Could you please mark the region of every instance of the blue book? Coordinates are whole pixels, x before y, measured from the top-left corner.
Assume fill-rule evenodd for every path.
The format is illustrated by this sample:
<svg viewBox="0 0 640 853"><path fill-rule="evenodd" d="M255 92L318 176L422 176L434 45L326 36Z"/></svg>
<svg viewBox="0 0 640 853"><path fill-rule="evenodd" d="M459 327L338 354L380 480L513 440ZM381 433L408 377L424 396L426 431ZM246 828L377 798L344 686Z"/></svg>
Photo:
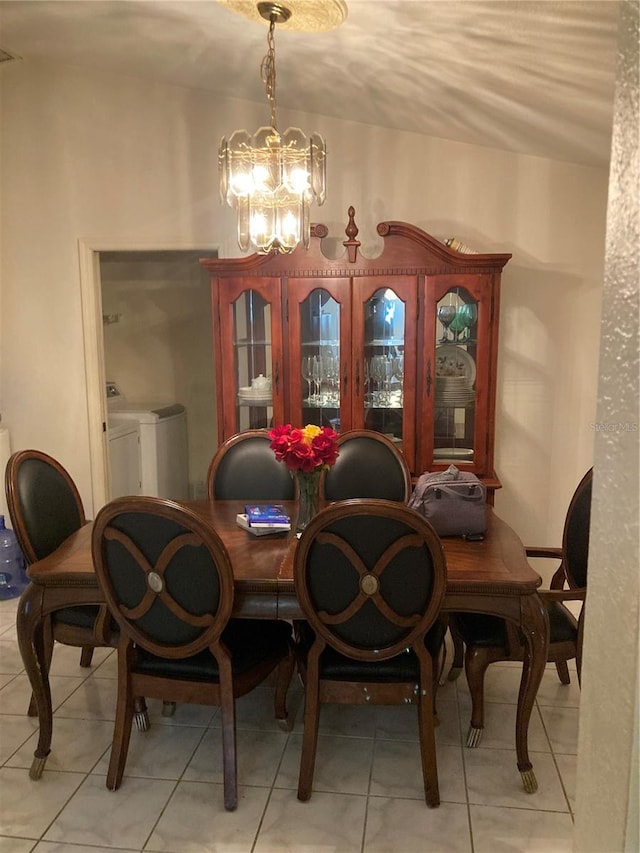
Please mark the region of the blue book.
<svg viewBox="0 0 640 853"><path fill-rule="evenodd" d="M290 525L290 518L282 505L272 504L245 505L245 512L249 524L253 527L280 527Z"/></svg>

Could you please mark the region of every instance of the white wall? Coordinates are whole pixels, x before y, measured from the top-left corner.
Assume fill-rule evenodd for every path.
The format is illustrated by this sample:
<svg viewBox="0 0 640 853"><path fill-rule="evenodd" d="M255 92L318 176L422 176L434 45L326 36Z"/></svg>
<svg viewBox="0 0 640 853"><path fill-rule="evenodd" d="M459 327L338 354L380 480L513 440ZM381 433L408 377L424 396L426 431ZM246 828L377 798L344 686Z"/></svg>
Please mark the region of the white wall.
<svg viewBox="0 0 640 853"><path fill-rule="evenodd" d="M640 849L639 680L640 575L639 568L640 503L639 498L639 382L640 372L639 331L640 311L640 149L638 132L640 112L640 5L636 2L622 3L607 227L606 260L597 418L602 427L596 434L592 518L589 557L589 591L586 603L583 682L578 751L576 796L577 808L574 849L578 853L620 852L635 853Z"/></svg>
<svg viewBox="0 0 640 853"><path fill-rule="evenodd" d="M224 255L236 254L234 212L219 205L217 188L217 145L219 137L243 126L253 130L262 122L265 107L104 73L21 61L2 70L2 269L0 364L0 412L11 433L14 450L32 445L52 453L71 470L91 515L91 485L77 241L114 249L209 246ZM502 332L497 428L497 470L505 485L496 507L529 544L557 544L567 502L582 473L591 463L595 404L607 180L607 171L330 119L282 112L280 122L324 133L328 149L327 202L312 217L328 225L333 247L341 248L348 206L353 203L365 255L380 251L375 225L385 219L406 220L439 237L456 235L474 249L514 253L503 275Z"/></svg>

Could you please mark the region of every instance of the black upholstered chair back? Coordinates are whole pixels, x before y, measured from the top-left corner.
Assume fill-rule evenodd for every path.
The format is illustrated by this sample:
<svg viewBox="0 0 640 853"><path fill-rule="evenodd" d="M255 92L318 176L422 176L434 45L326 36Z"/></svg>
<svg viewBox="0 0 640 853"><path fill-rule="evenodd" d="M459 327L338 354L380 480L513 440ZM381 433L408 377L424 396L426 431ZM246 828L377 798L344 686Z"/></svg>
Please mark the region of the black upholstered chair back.
<svg viewBox="0 0 640 853"><path fill-rule="evenodd" d="M182 658L194 655L217 641L231 614L233 602L233 576L226 550L215 532L207 528L194 513L170 501L147 497L117 498L102 509L95 520L93 534L93 558L96 572L110 610L123 632L146 651L164 658Z"/></svg>
<svg viewBox="0 0 640 853"><path fill-rule="evenodd" d="M322 485L322 497L328 501L339 501L354 498L368 498L392 500L406 503L411 493L411 482L410 473L403 456L391 440L384 435L371 430L353 430L341 434L338 439L339 455L335 463L325 474Z"/></svg>
<svg viewBox="0 0 640 853"><path fill-rule="evenodd" d="M26 560L30 564L49 555L67 538L85 524L85 516L79 492L68 472L51 456L36 450L23 450L13 454L7 463L5 477L7 503L13 527Z"/></svg>
<svg viewBox="0 0 640 853"><path fill-rule="evenodd" d="M297 596L306 618L315 632L340 653L357 660L378 661L394 657L410 646L430 628L439 613L446 585L446 564L440 541L430 524L414 511L394 501L357 499L333 504L320 512L304 531L296 551L294 575Z"/></svg>
<svg viewBox="0 0 640 853"><path fill-rule="evenodd" d="M565 572L570 588L585 588L587 584L587 571L589 544L593 469L589 469L577 487L570 503L565 521L563 537L563 556Z"/></svg>
<svg viewBox="0 0 640 853"><path fill-rule="evenodd" d="M284 464L277 461L271 448L268 432L261 430L249 430L231 437L219 447L211 462L207 477L208 495L210 499L260 501L292 500L295 496L295 482Z"/></svg>

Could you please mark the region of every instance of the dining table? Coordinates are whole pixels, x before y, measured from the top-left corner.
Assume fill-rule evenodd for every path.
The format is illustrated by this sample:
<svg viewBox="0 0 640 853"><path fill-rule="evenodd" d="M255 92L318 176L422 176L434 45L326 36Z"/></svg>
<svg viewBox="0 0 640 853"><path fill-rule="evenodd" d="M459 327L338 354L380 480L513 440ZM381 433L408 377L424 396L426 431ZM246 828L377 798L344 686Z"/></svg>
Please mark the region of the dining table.
<svg viewBox="0 0 640 853"><path fill-rule="evenodd" d="M525 649L517 706L515 740L517 764L526 793L537 791L537 782L528 751L528 727L538 688L546 665L549 637L549 626L547 612L537 592L542 580L527 561L524 546L515 531L495 513L492 507L487 507L487 530L481 541L446 536L441 539L447 563L447 580L443 608L444 612L471 612L495 615L513 623L520 629ZM32 779L40 779L51 748L53 728L52 701L43 638L47 617L58 609L76 605L100 605L106 603L93 567L91 547L92 521L75 532L47 557L32 564L27 571L30 582L22 594L17 610L17 633L20 652L33 692L39 720L39 739L29 773ZM305 618L296 597L293 572L298 537L295 526L297 507L295 502L281 502L292 519L292 531L265 536L254 536L237 524L236 516L245 510L241 501L197 500L177 502L193 510L217 532L228 552L234 576L234 617L293 620Z"/></svg>

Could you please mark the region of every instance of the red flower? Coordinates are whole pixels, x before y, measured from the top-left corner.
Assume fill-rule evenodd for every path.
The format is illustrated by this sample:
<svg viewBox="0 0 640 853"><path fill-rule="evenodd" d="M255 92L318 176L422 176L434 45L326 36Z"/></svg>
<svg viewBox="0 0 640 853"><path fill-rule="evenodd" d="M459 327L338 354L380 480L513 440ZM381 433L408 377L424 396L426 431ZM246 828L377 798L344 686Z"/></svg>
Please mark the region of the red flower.
<svg viewBox="0 0 640 853"><path fill-rule="evenodd" d="M271 441L270 445L278 461L283 461L290 470L308 473L328 468L335 463L338 453L337 442L338 434L330 428L308 425L302 429L293 427L288 424L273 428L269 434Z"/></svg>

